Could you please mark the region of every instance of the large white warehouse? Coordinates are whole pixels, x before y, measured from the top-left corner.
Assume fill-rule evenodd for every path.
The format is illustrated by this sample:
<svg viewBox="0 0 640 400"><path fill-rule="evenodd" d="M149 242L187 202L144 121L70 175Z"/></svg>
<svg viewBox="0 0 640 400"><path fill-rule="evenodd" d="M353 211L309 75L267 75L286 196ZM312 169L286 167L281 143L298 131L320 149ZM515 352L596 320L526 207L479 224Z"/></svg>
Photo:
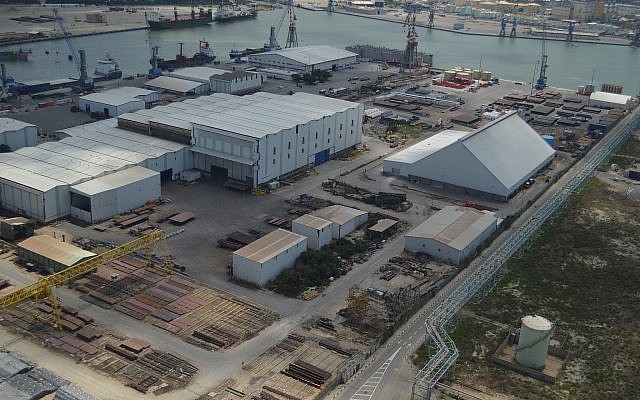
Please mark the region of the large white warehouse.
<svg viewBox="0 0 640 400"><path fill-rule="evenodd" d="M265 75L257 72L237 71L231 71L208 67L189 67L178 69L169 73L170 77L208 84L211 92L234 94L240 94L255 91L262 87L265 80Z"/></svg>
<svg viewBox="0 0 640 400"><path fill-rule="evenodd" d="M416 227L405 235L405 250L417 253L425 253L437 259L456 265L473 253L487 239L496 231L498 220L491 214L467 207L447 206L421 224Z"/></svg>
<svg viewBox="0 0 640 400"><path fill-rule="evenodd" d="M233 274L234 278L261 286L265 285L279 274L282 270L293 267L297 259L303 252L307 250L307 237L281 229L277 229L233 253Z"/></svg>
<svg viewBox="0 0 640 400"><path fill-rule="evenodd" d="M446 130L416 144L385 159L383 163L383 173L404 177L412 181L447 189L487 196L504 201L512 197L527 180L550 164L553 159L555 152L531 127L513 111L472 132Z"/></svg>
<svg viewBox="0 0 640 400"><path fill-rule="evenodd" d="M593 107L597 107L611 109L629 109L631 104L632 97L627 95L617 94L605 92L597 91L591 94L589 100L589 105Z"/></svg>
<svg viewBox="0 0 640 400"><path fill-rule="evenodd" d="M354 208L340 205L333 205L314 211L313 215L327 220L332 222L332 237L335 239L343 238L363 224L367 222L368 218L368 213Z"/></svg>
<svg viewBox="0 0 640 400"><path fill-rule="evenodd" d="M235 186L254 187L328 160L334 154L353 147L362 141L362 124L363 106L358 103L303 93L286 96L260 92L242 97L218 93L120 116L117 121L119 127L193 145L194 168L229 179Z"/></svg>
<svg viewBox="0 0 640 400"><path fill-rule="evenodd" d="M308 238L308 247L311 249L319 249L331 242L332 238L332 227L334 223L319 217L314 216L310 214L305 214L292 221L292 230L293 232L304 236Z"/></svg>
<svg viewBox="0 0 640 400"><path fill-rule="evenodd" d="M251 65L264 68L276 68L290 70L304 73L316 70L325 70L329 71L342 69L356 63L357 54L345 50L323 45L318 46L306 46L289 48L273 51L260 53L249 55L248 61Z"/></svg>
<svg viewBox="0 0 640 400"><path fill-rule="evenodd" d="M38 126L9 118L0 118L0 145L3 144L8 146L11 151L17 150L23 147L36 146L38 143Z"/></svg>
<svg viewBox="0 0 640 400"><path fill-rule="evenodd" d="M163 179L174 179L184 170L192 167L193 163L188 147L174 142L130 132L117 128L115 118L67 129L58 133L64 138L60 141L44 143L35 147L26 147L12 153L0 154L0 206L15 213L30 217L42 222L47 222L68 216L71 211L70 187L95 178L138 165L160 173Z"/></svg>
<svg viewBox="0 0 640 400"><path fill-rule="evenodd" d="M158 199L161 194L161 184L160 173L139 166L135 166L107 175L99 177L70 187L71 203L71 216L78 219L91 223L102 221L120 213L131 210L142 205L148 201Z"/></svg>

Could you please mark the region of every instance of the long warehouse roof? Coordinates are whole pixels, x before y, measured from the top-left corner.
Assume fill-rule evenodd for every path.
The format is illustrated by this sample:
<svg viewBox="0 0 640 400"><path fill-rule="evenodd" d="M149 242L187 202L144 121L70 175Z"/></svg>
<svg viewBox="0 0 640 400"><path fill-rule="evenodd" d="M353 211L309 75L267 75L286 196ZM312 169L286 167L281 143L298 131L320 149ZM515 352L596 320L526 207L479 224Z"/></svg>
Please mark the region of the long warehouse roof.
<svg viewBox="0 0 640 400"><path fill-rule="evenodd" d="M191 125L214 128L251 137L258 138L316 120L320 120L328 115L359 107L358 103L303 93L298 93L288 96L259 92L252 95L238 96L221 93L196 98L174 103L148 110L143 110L119 116L119 120L142 124L157 123L181 129L190 129Z"/></svg>
<svg viewBox="0 0 640 400"><path fill-rule="evenodd" d="M248 58L260 58L260 56L271 55L279 55L293 60L306 65L311 65L328 62L349 57L354 57L358 54L352 52L324 45L320 45L316 46L308 46L296 47L278 50L265 53L259 53Z"/></svg>
<svg viewBox="0 0 640 400"><path fill-rule="evenodd" d="M66 266L71 266L85 259L94 257L96 254L65 242L60 241L48 235L37 235L29 238L18 244L18 247L32 252Z"/></svg>
<svg viewBox="0 0 640 400"><path fill-rule="evenodd" d="M306 237L283 229L277 229L234 252L233 254L260 263L266 262L290 248L306 240Z"/></svg>
<svg viewBox="0 0 640 400"><path fill-rule="evenodd" d="M0 154L0 178L40 191L47 191L62 185L73 185L139 164L146 160L160 157L166 154L179 151L188 146L158 138L130 132L116 127L116 119L109 119L58 131L70 136L56 142L47 142L35 147L25 147L13 152Z"/></svg>

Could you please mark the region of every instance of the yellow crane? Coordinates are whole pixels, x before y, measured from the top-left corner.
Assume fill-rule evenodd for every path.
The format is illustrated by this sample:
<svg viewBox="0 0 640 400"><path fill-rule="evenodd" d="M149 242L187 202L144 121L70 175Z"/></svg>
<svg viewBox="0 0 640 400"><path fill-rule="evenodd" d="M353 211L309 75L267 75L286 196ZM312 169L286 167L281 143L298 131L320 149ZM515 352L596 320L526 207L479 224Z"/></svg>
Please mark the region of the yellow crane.
<svg viewBox="0 0 640 400"><path fill-rule="evenodd" d="M56 297L53 293L53 288L62 286L64 284L93 270L99 266L146 247L151 246L157 242L165 239L165 233L160 230L155 230L125 244L109 250L89 259L70 267L50 275L39 278L36 282L8 293L0 297L0 309L5 309L29 299L38 300L46 298L50 300L56 327L60 327L60 310L58 306Z"/></svg>

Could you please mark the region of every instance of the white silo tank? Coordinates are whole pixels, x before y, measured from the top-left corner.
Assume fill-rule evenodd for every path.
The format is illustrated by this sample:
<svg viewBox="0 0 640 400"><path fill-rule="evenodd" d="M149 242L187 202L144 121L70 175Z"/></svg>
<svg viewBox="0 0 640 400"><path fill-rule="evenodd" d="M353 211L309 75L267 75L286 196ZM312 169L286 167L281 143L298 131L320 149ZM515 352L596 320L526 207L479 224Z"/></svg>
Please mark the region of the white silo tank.
<svg viewBox="0 0 640 400"><path fill-rule="evenodd" d="M553 324L544 317L536 315L529 315L522 318L522 322L519 339L516 351L516 361L520 364L527 367L537 369L544 368L550 340L553 330Z"/></svg>

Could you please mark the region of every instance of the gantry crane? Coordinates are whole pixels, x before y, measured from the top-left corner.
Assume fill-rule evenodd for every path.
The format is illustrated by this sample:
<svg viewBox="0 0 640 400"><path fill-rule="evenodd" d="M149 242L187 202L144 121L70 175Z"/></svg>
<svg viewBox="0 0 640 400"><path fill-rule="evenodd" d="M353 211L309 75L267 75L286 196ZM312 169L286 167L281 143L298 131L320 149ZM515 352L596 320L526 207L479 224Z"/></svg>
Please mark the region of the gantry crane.
<svg viewBox="0 0 640 400"><path fill-rule="evenodd" d="M76 51L70 36L64 25L62 17L59 15L58 10L54 8L53 10L56 22L61 32L69 50L74 63L79 73L79 78L78 85L80 90L84 91L93 89L94 85L93 80L89 78L87 73L86 58L84 50Z"/></svg>
<svg viewBox="0 0 640 400"><path fill-rule="evenodd" d="M87 260L65 269L50 275L42 277L35 282L22 288L15 290L0 297L0 309L4 309L18 304L26 300L40 300L48 298L51 304L55 321L55 327L60 327L60 311L56 297L53 292L53 289L60 286L93 270L99 266L141 249L151 246L160 241L165 239L165 233L160 230L155 230L116 248L109 250Z"/></svg>
<svg viewBox="0 0 640 400"><path fill-rule="evenodd" d="M286 43L285 48L289 48L298 47L298 42L296 24L297 19L295 14L293 8L289 8L289 18L290 22L289 27L287 39Z"/></svg>
<svg viewBox="0 0 640 400"><path fill-rule="evenodd" d="M417 49L418 45L417 34L415 25L416 21L416 14L412 12L409 12L406 17L404 24L407 33L406 36L407 39L403 62L401 66L401 71L408 70L412 70L418 67L417 60Z"/></svg>
<svg viewBox="0 0 640 400"><path fill-rule="evenodd" d="M548 65L548 57L546 51L546 27L543 21L543 34L541 44L541 54L540 65L539 76L535 84L535 89L540 90L544 90L547 86L547 78L546 73Z"/></svg>
<svg viewBox="0 0 640 400"><path fill-rule="evenodd" d="M281 48L277 42L277 38L286 16L289 15L289 10L291 10L293 6L293 0L287 0L287 4L276 25L270 27L270 34L268 46L271 50L275 50Z"/></svg>

